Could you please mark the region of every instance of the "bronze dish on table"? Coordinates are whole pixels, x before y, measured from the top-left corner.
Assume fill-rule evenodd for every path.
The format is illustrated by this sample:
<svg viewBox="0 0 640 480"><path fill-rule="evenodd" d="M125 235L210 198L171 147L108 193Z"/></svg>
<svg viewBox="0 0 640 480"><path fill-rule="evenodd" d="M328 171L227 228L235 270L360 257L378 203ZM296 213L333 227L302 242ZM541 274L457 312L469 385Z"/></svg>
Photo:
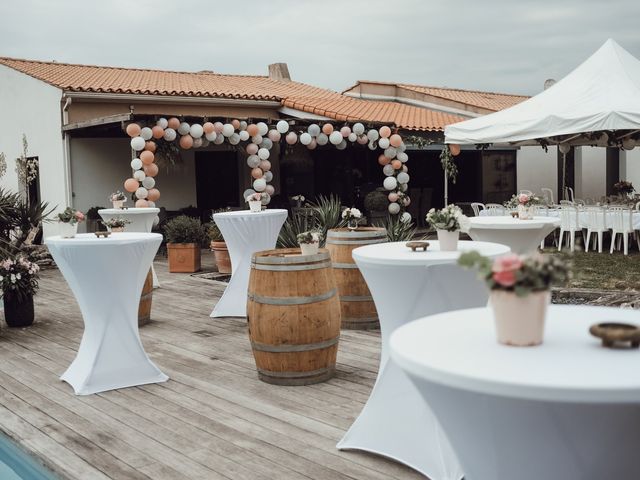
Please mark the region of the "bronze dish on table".
<svg viewBox="0 0 640 480"><path fill-rule="evenodd" d="M610 322L592 325L589 330L592 335L602 340L602 346L608 348L621 347L624 343L629 348L640 348L640 328L631 324Z"/></svg>
<svg viewBox="0 0 640 480"><path fill-rule="evenodd" d="M423 241L411 241L406 243L406 246L409 248L415 253L418 249L422 249L423 252L426 252L429 246L429 242Z"/></svg>
<svg viewBox="0 0 640 480"><path fill-rule="evenodd" d="M109 231L96 231L94 233L97 238L107 238L110 236L111 232Z"/></svg>

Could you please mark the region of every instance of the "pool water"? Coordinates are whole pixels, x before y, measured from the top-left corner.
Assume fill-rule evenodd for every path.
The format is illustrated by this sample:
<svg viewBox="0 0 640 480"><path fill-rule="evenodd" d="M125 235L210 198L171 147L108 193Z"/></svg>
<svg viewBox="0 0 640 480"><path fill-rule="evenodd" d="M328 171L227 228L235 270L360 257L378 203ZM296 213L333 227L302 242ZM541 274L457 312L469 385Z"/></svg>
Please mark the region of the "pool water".
<svg viewBox="0 0 640 480"><path fill-rule="evenodd" d="M22 450L10 439L4 435L0 433L0 480L57 480L56 476Z"/></svg>

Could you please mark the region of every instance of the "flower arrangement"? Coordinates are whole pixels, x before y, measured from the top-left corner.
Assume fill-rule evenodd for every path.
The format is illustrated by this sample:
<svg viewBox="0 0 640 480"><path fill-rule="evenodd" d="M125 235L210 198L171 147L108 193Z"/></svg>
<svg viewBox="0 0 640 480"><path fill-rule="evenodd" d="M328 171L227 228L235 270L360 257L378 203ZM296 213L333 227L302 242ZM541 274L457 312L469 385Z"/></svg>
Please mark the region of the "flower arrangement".
<svg viewBox="0 0 640 480"><path fill-rule="evenodd" d="M469 227L469 221L460 208L453 204L451 204L440 210L433 208L427 213L426 220L431 226L437 230L442 230L450 232L461 231L468 231Z"/></svg>
<svg viewBox="0 0 640 480"><path fill-rule="evenodd" d="M524 193L514 194L511 199L504 203L504 207L511 209L515 209L519 206L530 207L530 206L539 205L543 203L543 199L537 196Z"/></svg>
<svg viewBox="0 0 640 480"><path fill-rule="evenodd" d="M249 195L248 195L245 200L246 202L257 201L261 201L262 199L262 194L257 192L254 193Z"/></svg>
<svg viewBox="0 0 640 480"><path fill-rule="evenodd" d="M347 208L343 210L341 215L342 219L348 222L351 221L355 220L359 220L362 218L362 214L360 210L356 208L352 207L353 208Z"/></svg>
<svg viewBox="0 0 640 480"><path fill-rule="evenodd" d="M476 251L463 253L458 260L460 266L478 269L480 277L484 279L489 289L513 292L519 297L523 297L535 292L540 292L549 290L552 284L563 284L570 276L569 266L559 258L555 256L544 256L537 254L529 256L521 256L512 253L499 257L492 262L489 258L483 256Z"/></svg>
<svg viewBox="0 0 640 480"><path fill-rule="evenodd" d="M71 207L67 207L63 212L58 214L58 218L59 222L66 223L73 225L83 222L85 220L85 216L80 210L75 210Z"/></svg>
<svg viewBox="0 0 640 480"><path fill-rule="evenodd" d="M28 260L23 256L19 256L14 259L8 258L0 262L0 284L5 298L14 298L20 301L32 296L38 290L38 279L39 265Z"/></svg>
<svg viewBox="0 0 640 480"><path fill-rule="evenodd" d="M125 194L118 190L115 192L111 193L109 197L109 201L113 202L117 202L121 201L126 202L127 198Z"/></svg>
<svg viewBox="0 0 640 480"><path fill-rule="evenodd" d="M292 196L291 199L292 201L297 202L295 203L299 206L307 199L302 195L294 195L296 196Z"/></svg>
<svg viewBox="0 0 640 480"><path fill-rule="evenodd" d="M322 235L320 232L311 230L313 231L306 231L301 233L297 235L297 240L299 244L310 244L319 243L322 237Z"/></svg>
<svg viewBox="0 0 640 480"><path fill-rule="evenodd" d="M131 221L127 219L119 217L114 217L102 222L105 223L103 224L109 228L124 228L126 225L131 223Z"/></svg>
<svg viewBox="0 0 640 480"><path fill-rule="evenodd" d="M619 194L632 194L635 190L635 189L632 184L632 182L626 181L619 181L613 185L614 190Z"/></svg>

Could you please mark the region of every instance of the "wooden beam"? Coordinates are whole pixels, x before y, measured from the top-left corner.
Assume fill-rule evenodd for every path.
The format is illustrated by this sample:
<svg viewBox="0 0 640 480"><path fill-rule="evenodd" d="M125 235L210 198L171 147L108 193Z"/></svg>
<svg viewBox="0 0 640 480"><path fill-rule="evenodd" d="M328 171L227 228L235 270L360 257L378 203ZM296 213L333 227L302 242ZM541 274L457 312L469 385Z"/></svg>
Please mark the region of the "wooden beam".
<svg viewBox="0 0 640 480"><path fill-rule="evenodd" d="M130 121L133 117L133 115L129 113L125 114L120 114L101 117L96 118L81 122L67 124L62 127L62 131L69 131L81 129L90 127L103 125L123 122Z"/></svg>

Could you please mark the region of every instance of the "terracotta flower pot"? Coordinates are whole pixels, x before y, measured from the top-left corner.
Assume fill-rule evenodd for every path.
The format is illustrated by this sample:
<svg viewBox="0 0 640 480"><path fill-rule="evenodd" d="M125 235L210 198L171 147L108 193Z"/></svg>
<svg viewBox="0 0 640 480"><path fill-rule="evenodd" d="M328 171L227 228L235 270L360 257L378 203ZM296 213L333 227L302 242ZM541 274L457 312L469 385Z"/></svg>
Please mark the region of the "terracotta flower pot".
<svg viewBox="0 0 640 480"><path fill-rule="evenodd" d="M534 292L524 297L519 297L513 292L501 290L492 290L490 296L490 304L494 313L497 339L499 343L515 346L533 346L541 344L543 340L545 319L548 306L551 300L551 291Z"/></svg>
<svg viewBox="0 0 640 480"><path fill-rule="evenodd" d="M3 296L5 320L9 327L24 327L32 325L34 318L34 309L33 296L29 296L21 301L14 296Z"/></svg>
<svg viewBox="0 0 640 480"><path fill-rule="evenodd" d="M437 237L439 242L440 250L443 251L456 251L458 246L459 235L459 231L452 232L444 230L437 230Z"/></svg>
<svg viewBox="0 0 640 480"><path fill-rule="evenodd" d="M183 244L177 244L168 243L167 246L169 265L169 273L193 273L199 271L201 268L201 254L200 245L195 243Z"/></svg>
<svg viewBox="0 0 640 480"><path fill-rule="evenodd" d="M214 253L216 263L219 273L223 273L228 274L232 273L232 268L231 261L227 247L226 242L222 241L211 241L210 246L211 249Z"/></svg>

